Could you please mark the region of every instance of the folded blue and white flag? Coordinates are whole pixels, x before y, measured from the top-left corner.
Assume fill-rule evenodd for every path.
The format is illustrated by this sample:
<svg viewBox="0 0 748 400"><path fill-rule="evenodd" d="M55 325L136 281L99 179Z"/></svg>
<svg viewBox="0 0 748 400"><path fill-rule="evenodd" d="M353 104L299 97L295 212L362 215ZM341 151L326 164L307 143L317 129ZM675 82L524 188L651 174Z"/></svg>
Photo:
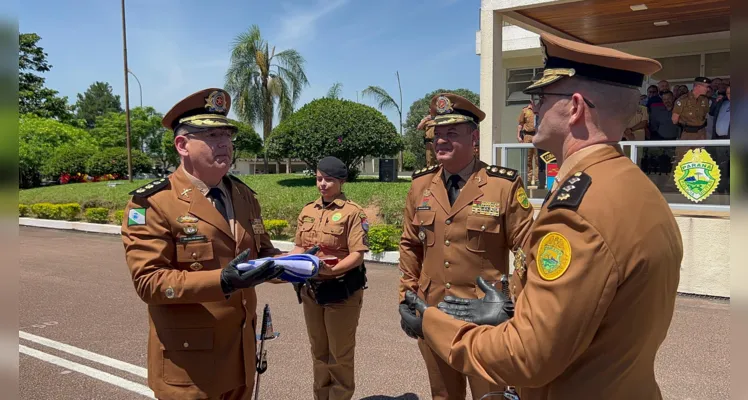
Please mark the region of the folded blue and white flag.
<svg viewBox="0 0 748 400"><path fill-rule="evenodd" d="M293 254L274 258L270 257L251 260L245 263L241 263L236 266L240 271L248 271L258 267L268 260L274 261L276 265L284 266L285 270L279 278L288 282L295 283L303 283L308 279L316 277L319 271L320 259L314 255L304 254Z"/></svg>

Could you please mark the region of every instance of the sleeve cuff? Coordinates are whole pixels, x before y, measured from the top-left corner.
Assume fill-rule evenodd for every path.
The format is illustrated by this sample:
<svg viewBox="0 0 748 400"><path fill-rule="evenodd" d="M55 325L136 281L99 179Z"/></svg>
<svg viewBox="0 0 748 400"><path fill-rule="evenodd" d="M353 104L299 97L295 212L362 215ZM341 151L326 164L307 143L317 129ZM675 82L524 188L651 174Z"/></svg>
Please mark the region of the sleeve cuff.
<svg viewBox="0 0 748 400"><path fill-rule="evenodd" d="M456 319L442 312L435 307L428 307L423 316L423 329L425 340L429 347L441 357L445 362L449 363L452 344L458 332L468 323Z"/></svg>

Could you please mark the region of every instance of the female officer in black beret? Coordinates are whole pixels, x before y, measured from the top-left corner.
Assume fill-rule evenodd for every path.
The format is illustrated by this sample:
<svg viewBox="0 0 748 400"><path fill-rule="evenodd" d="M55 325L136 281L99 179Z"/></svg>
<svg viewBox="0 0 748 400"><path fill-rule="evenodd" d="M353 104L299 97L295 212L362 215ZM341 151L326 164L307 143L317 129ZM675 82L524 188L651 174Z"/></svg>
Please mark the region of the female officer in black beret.
<svg viewBox="0 0 748 400"><path fill-rule="evenodd" d="M305 205L298 218L294 250L290 253L301 253L317 245L320 249L316 255L323 261L318 277L303 285L295 285L299 299L303 306L313 359L314 399L347 400L352 398L355 390L354 359L355 339L363 298L363 292L366 281L364 263L364 253L369 251L367 238L368 224L366 216L361 207L347 199L342 191L342 186L349 175L345 164L335 157L326 157L319 161L316 173L316 185L321 195L318 199Z"/></svg>

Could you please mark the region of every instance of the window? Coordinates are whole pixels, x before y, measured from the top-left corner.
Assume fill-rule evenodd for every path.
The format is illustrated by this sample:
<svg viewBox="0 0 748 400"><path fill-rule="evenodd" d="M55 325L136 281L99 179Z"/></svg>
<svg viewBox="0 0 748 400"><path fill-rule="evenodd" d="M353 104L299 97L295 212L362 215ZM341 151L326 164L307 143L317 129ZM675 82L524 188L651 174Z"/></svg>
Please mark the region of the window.
<svg viewBox="0 0 748 400"><path fill-rule="evenodd" d="M704 75L711 78L718 77L730 77L730 52L722 52L720 53L711 53L705 54L704 67Z"/></svg>
<svg viewBox="0 0 748 400"><path fill-rule="evenodd" d="M675 81L683 79L693 81L694 78L701 75L701 57L700 53L695 55L680 56L659 58L657 59L662 65L662 69L652 76L657 81L664 79L670 81Z"/></svg>
<svg viewBox="0 0 748 400"><path fill-rule="evenodd" d="M530 96L521 92L542 76L543 72L543 68L528 68L526 69L513 69L507 70L506 102L506 106L527 104L530 100Z"/></svg>

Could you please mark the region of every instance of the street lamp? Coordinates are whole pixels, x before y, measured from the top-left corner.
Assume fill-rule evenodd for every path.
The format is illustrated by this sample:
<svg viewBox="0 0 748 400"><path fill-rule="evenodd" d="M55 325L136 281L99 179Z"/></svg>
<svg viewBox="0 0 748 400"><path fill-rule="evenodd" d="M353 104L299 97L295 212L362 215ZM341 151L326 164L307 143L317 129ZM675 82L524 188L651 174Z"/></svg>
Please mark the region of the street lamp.
<svg viewBox="0 0 748 400"><path fill-rule="evenodd" d="M140 106L142 109L143 104L142 103L142 87L140 82L137 76L128 68L128 72L135 78L139 86L140 102Z"/></svg>
<svg viewBox="0 0 748 400"><path fill-rule="evenodd" d="M125 0L121 0L122 25L123 37L123 48L125 88L126 122L126 140L128 160L128 178L129 182L133 182L132 169L131 142L131 135L129 101L128 75L127 58L126 32L125 11Z"/></svg>

